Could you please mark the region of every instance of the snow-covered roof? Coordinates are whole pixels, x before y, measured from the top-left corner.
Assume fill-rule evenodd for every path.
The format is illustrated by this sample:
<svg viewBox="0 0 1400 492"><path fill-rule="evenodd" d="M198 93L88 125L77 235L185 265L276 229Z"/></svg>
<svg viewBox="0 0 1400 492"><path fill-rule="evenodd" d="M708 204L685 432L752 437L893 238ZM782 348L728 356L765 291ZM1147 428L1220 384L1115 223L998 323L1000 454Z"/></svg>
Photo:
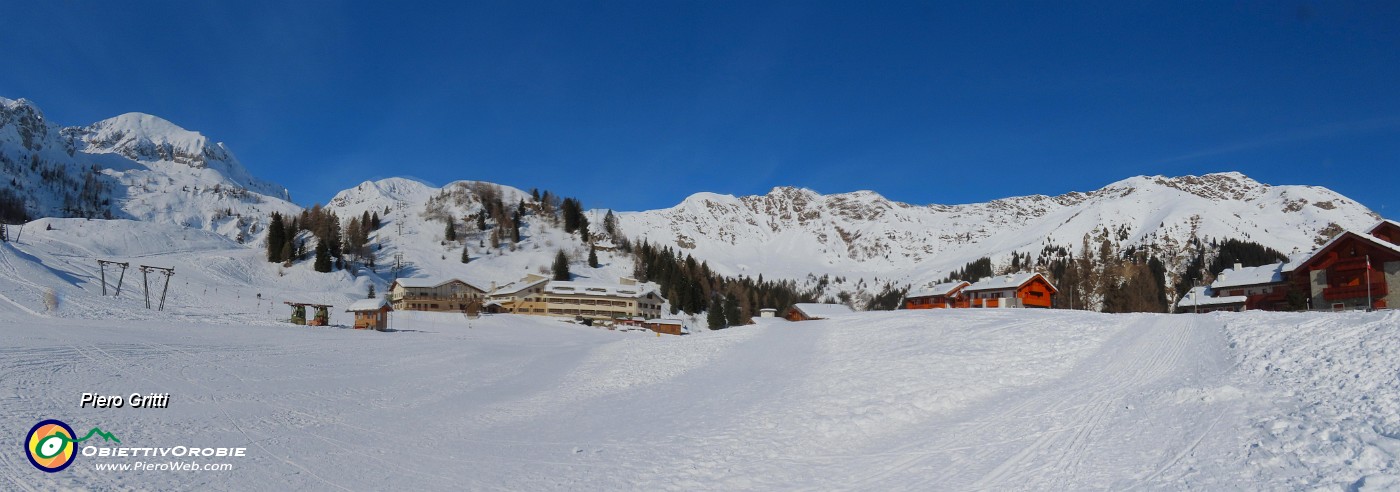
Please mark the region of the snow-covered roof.
<svg viewBox="0 0 1400 492"><path fill-rule="evenodd" d="M946 296L960 287L972 284L965 281L952 281L911 290L906 296L906 298L928 297L939 296Z"/></svg>
<svg viewBox="0 0 1400 492"><path fill-rule="evenodd" d="M492 296L514 294L524 290L549 281L548 277L541 277L533 280L528 280L524 279L509 283L499 287L490 293Z"/></svg>
<svg viewBox="0 0 1400 492"><path fill-rule="evenodd" d="M1034 278L1039 277L1044 278L1038 273L1018 273L987 278L972 284L964 289L967 292L979 291L1000 290L1014 289L1019 287Z"/></svg>
<svg viewBox="0 0 1400 492"><path fill-rule="evenodd" d="M1400 223L1394 220L1386 219L1382 219L1381 221L1366 230L1368 234L1372 233L1384 225L1388 224L1396 227L1400 227Z"/></svg>
<svg viewBox="0 0 1400 492"><path fill-rule="evenodd" d="M1332 246L1347 236L1355 236L1361 240L1369 242L1381 248L1400 254L1400 245L1396 245L1372 236L1367 233L1363 233L1352 230L1346 230L1335 236L1325 244L1298 260L1288 262L1292 269L1284 271L1291 271L1300 267L1305 263L1309 262L1320 253L1327 250Z"/></svg>
<svg viewBox="0 0 1400 492"><path fill-rule="evenodd" d="M1178 301L1177 307L1195 307L1216 306L1234 304L1242 304L1246 302L1248 296L1225 296L1215 297L1211 295L1215 292L1207 286L1199 286L1192 289Z"/></svg>
<svg viewBox="0 0 1400 492"><path fill-rule="evenodd" d="M674 319L650 319L645 321L645 323L657 324L676 325L682 325L684 324L682 320Z"/></svg>
<svg viewBox="0 0 1400 492"><path fill-rule="evenodd" d="M353 303L347 308L347 312L377 311L387 305L387 300L381 296L380 298L362 299Z"/></svg>
<svg viewBox="0 0 1400 492"><path fill-rule="evenodd" d="M410 278L399 278L393 282L406 288L433 288L453 282L460 282L478 290L485 291L478 286L470 282L456 278L420 277L414 277Z"/></svg>
<svg viewBox="0 0 1400 492"><path fill-rule="evenodd" d="M793 304L793 308L810 318L823 318L833 316L852 314L854 311L846 305L840 304L808 303Z"/></svg>
<svg viewBox="0 0 1400 492"><path fill-rule="evenodd" d="M630 285L603 283L594 283L571 281L550 281L545 287L545 293L564 295L586 295L612 297L628 297L632 298L641 297L656 290L650 287L639 285Z"/></svg>
<svg viewBox="0 0 1400 492"><path fill-rule="evenodd" d="M1211 285L1212 289L1218 290L1230 287L1235 287L1266 284L1283 282L1282 274L1284 263L1275 263L1268 265L1227 269L1221 272L1217 278Z"/></svg>

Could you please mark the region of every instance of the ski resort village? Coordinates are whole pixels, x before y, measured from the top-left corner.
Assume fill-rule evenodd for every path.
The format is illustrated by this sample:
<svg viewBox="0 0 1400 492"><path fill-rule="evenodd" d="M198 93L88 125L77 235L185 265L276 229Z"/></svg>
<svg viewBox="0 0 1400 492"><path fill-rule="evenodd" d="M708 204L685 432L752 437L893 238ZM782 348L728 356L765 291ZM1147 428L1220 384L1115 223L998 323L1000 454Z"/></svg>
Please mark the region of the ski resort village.
<svg viewBox="0 0 1400 492"><path fill-rule="evenodd" d="M367 181L309 209L292 203L285 189L252 176L225 146L152 115L129 114L81 127L58 127L29 100L4 100L0 110L0 204L4 225L0 232L0 413L13 436L48 418L113 434L113 441L85 441L67 471L45 474L26 461L27 447L0 447L0 480L5 490L96 489L683 489L1388 489L1397 486L1400 425L1400 225L1325 187L1265 185L1239 173L1132 177L1089 192L1016 197L968 205L910 205L864 191L826 196L801 188L777 188L759 197L697 193L671 208L637 212L592 209L560 192L464 180L437 187L403 177ZM217 461L231 471L186 474L146 472L104 446L244 448L245 456ZM74 406L82 395L169 394L167 409L119 411Z"/></svg>
<svg viewBox="0 0 1400 492"><path fill-rule="evenodd" d="M760 2L666 1L166 2L8 2L0 10L0 258L0 492L77 491L1337 491L1400 491L1400 47L1400 2Z"/></svg>

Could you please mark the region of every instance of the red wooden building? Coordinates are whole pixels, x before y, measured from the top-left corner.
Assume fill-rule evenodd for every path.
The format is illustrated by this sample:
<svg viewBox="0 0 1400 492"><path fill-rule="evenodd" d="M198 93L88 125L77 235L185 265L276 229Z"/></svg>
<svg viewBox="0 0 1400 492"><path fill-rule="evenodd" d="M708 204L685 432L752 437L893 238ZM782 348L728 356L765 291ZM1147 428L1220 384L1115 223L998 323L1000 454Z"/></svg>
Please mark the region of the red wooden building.
<svg viewBox="0 0 1400 492"><path fill-rule="evenodd" d="M1303 260L1292 271L1290 288L1307 293L1311 309L1341 309L1390 308L1400 304L1400 249L1400 245L1389 242L1389 238L1400 232L1400 226L1389 220L1369 230L1369 235L1350 231L1343 232Z"/></svg>
<svg viewBox="0 0 1400 492"><path fill-rule="evenodd" d="M964 281L953 281L934 285L921 289L911 290L906 296L904 302L904 309L934 309L967 307L967 301L960 293L972 283Z"/></svg>
<svg viewBox="0 0 1400 492"><path fill-rule="evenodd" d="M1053 296L1059 292L1044 276L1038 273L1021 273L987 278L963 288L960 294L966 298L967 307L980 308L1050 308Z"/></svg>

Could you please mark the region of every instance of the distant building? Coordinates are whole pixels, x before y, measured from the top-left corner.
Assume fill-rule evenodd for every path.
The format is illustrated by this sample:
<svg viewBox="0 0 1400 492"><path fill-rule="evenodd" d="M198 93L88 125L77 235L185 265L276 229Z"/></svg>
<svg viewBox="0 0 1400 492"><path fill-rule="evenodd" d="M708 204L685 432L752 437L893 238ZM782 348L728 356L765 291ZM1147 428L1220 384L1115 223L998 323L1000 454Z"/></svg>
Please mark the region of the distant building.
<svg viewBox="0 0 1400 492"><path fill-rule="evenodd" d="M1371 229L1367 235L1349 230L1342 233L1299 262L1291 273L1292 286L1306 293L1312 309L1383 309L1400 305L1400 245L1389 242L1388 238L1400 233L1400 226L1391 221L1385 221Z"/></svg>
<svg viewBox="0 0 1400 492"><path fill-rule="evenodd" d="M1285 310L1287 301L1286 297L1289 289L1285 267L1289 265L1283 262L1255 267L1245 267L1237 262L1232 268L1222 271L1210 285L1210 294L1216 297L1229 298L1244 298L1245 300L1238 310Z"/></svg>
<svg viewBox="0 0 1400 492"><path fill-rule="evenodd" d="M964 281L953 281L911 290L904 299L904 309L913 309L963 308L967 306L967 299L961 295L962 291L972 283Z"/></svg>
<svg viewBox="0 0 1400 492"><path fill-rule="evenodd" d="M394 310L407 311L467 312L481 307L486 291L477 286L456 278L399 278L390 285L387 296L391 305Z"/></svg>
<svg viewBox="0 0 1400 492"><path fill-rule="evenodd" d="M1020 273L992 277L984 279L963 288L960 293L966 299L967 307L978 308L1051 308L1052 299L1059 291L1040 273Z"/></svg>
<svg viewBox="0 0 1400 492"><path fill-rule="evenodd" d="M387 330L388 314L392 309L387 299L381 298L363 299L351 304L346 311L354 315L354 321L353 328L358 329L371 329L381 331Z"/></svg>
<svg viewBox="0 0 1400 492"><path fill-rule="evenodd" d="M496 289L487 300L488 311L494 312L605 320L629 319L635 317L655 319L660 317L662 305L665 301L655 289L637 283L634 279L624 278L618 284L566 281L552 281L533 275L519 281Z"/></svg>
<svg viewBox="0 0 1400 492"><path fill-rule="evenodd" d="M531 312L532 307L522 306L526 299L534 299L543 293L544 287L549 281L549 277L533 274L529 274L522 279L493 289L488 295L486 305L486 311L493 313L544 314L544 312L536 313Z"/></svg>
<svg viewBox="0 0 1400 492"><path fill-rule="evenodd" d="M1243 295L1233 296L1219 296L1208 286L1200 286L1192 289L1179 300L1175 310L1180 313L1206 313L1218 311L1240 311L1244 310L1248 297Z"/></svg>
<svg viewBox="0 0 1400 492"><path fill-rule="evenodd" d="M644 322L642 326L655 332L674 335L681 335L685 333L684 325L683 321L674 319L649 319Z"/></svg>
<svg viewBox="0 0 1400 492"><path fill-rule="evenodd" d="M1207 312L1211 310L1335 310L1392 308L1400 303L1400 222L1384 220L1365 232L1343 231L1314 251L1286 262L1254 267L1244 267L1238 264L1220 273L1211 286L1194 289L1177 304L1177 312Z"/></svg>
<svg viewBox="0 0 1400 492"><path fill-rule="evenodd" d="M833 316L852 314L854 311L847 306L840 304L806 303L793 304L784 317L790 321L801 321L827 319Z"/></svg>

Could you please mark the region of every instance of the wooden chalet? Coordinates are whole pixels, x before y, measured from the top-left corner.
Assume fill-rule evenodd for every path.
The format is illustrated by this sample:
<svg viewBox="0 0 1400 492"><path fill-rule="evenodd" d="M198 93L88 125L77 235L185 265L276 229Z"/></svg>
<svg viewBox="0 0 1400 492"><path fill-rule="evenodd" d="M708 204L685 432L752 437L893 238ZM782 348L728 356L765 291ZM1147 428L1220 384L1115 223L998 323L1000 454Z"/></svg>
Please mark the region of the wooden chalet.
<svg viewBox="0 0 1400 492"><path fill-rule="evenodd" d="M1400 244L1389 242L1387 238L1393 237L1399 227L1390 220L1370 229L1370 235L1351 231L1343 232L1297 264L1292 273L1290 287L1307 293L1310 308L1339 310L1348 309L1381 309L1400 305Z"/></svg>
<svg viewBox="0 0 1400 492"><path fill-rule="evenodd" d="M395 280L388 289L387 297L393 309L399 311L411 310L415 311L466 312L474 314L481 309L486 293L484 289L460 279L452 278L401 278Z"/></svg>
<svg viewBox="0 0 1400 492"><path fill-rule="evenodd" d="M1384 220L1364 233L1345 230L1313 252L1287 262L1255 267L1236 266L1222 272L1208 288L1198 288L1178 302L1177 312L1208 312L1216 310L1335 310L1392 308L1400 304L1400 222Z"/></svg>
<svg viewBox="0 0 1400 492"><path fill-rule="evenodd" d="M801 321L827 319L833 316L851 314L854 312L848 307L841 304L805 303L799 303L792 306L787 312L784 317L790 321Z"/></svg>
<svg viewBox="0 0 1400 492"><path fill-rule="evenodd" d="M650 319L643 322L642 326L655 332L673 335L680 335L685 334L684 324L683 321L675 319Z"/></svg>
<svg viewBox="0 0 1400 492"><path fill-rule="evenodd" d="M1192 289L1179 300L1176 307L1176 313L1198 313L1203 314L1218 311L1244 311L1248 297L1243 295L1235 296L1220 296L1208 286L1200 286Z"/></svg>
<svg viewBox="0 0 1400 492"><path fill-rule="evenodd" d="M926 288L911 290L904 299L904 309L926 309L959 308L967 307L967 299L961 295L962 291L972 283L964 281L954 281L932 285Z"/></svg>
<svg viewBox="0 0 1400 492"><path fill-rule="evenodd" d="M1290 290L1289 281L1294 264L1280 262L1263 266L1245 267L1237 263L1230 269L1222 271L1210 285L1210 290L1214 297L1243 298L1244 302L1236 310L1271 310L1278 311L1287 309L1287 295Z"/></svg>
<svg viewBox="0 0 1400 492"><path fill-rule="evenodd" d="M958 307L987 308L1050 308L1053 296L1059 292L1044 276L1038 273L1022 273L990 277L964 287L960 293L966 300L967 305Z"/></svg>
<svg viewBox="0 0 1400 492"><path fill-rule="evenodd" d="M1385 241L1392 244L1400 245L1400 222L1392 220L1384 220L1367 231L1369 235Z"/></svg>
<svg viewBox="0 0 1400 492"><path fill-rule="evenodd" d="M380 331L386 331L388 324L388 316L392 309L387 300L383 298L363 299L352 304L346 311L354 315L354 321L353 328L358 329L370 329Z"/></svg>

